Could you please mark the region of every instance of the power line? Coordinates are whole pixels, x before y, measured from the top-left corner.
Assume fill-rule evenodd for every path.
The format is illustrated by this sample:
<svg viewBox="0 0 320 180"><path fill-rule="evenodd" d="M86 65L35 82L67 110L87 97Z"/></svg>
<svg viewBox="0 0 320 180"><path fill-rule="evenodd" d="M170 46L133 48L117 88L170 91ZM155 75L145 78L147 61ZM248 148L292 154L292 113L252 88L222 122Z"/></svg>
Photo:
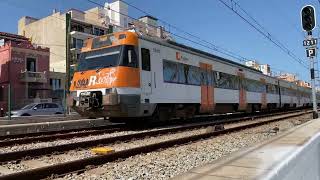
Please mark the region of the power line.
<svg viewBox="0 0 320 180"><path fill-rule="evenodd" d="M299 31L299 35L301 32L301 36L304 38L306 37L305 33L301 30L300 26L298 26L294 23L293 22L289 22L289 23L293 28L297 30L298 33ZM284 18L290 19L287 13L286 13L282 10L279 8L277 10L278 13L282 13L283 16L281 16L284 21L286 19ZM271 3L272 3L273 7L277 7L277 5L271 0L272 1L267 1ZM286 23L288 23L287 21ZM285 6L284 7L285 9ZM283 17L284 16L286 17Z"/></svg>
<svg viewBox="0 0 320 180"><path fill-rule="evenodd" d="M176 26L171 24L164 20L157 17L158 21L163 22L161 23L166 24L173 28L177 30L194 38L199 39L199 40L211 45L215 48L217 49L219 48L233 55L238 56L240 56L238 57L232 57L238 59L241 58L243 60L239 60L244 62L248 59L236 54L221 47L215 45L201 38L183 30ZM130 6L139 11L147 15L152 16L151 14L144 10L132 4L127 2L124 0L119 0L121 1L129 6ZM257 21L253 18L252 18L258 25L266 31L266 29ZM182 37L178 37L185 40L189 41L191 40ZM198 44L200 44L199 43L192 41L193 43ZM249 16L250 16L246 11L244 12ZM240 7L241 10L244 11L244 9ZM233 0L234 3L239 3L237 2L236 2ZM285 72L286 71L280 70L281 71ZM273 69L277 69L273 67ZM208 47L207 47L207 48L211 49ZM177 36L176 34L175 36Z"/></svg>
<svg viewBox="0 0 320 180"><path fill-rule="evenodd" d="M201 46L228 56L238 60L241 62L246 62L248 59L234 53L225 49L224 49L227 53L224 52L218 49L218 48L222 49L224 48L215 45L201 38L183 30L176 26L169 23L164 20L160 19L157 16L158 21L159 21L170 26L171 27L187 35L197 39L210 45L211 46L205 45L203 44L185 37L183 36L181 36L172 32L169 32L165 31L175 37L188 41L194 44L199 45ZM126 4L143 13L146 15L152 16L154 15L152 15L144 10L143 10L123 0L119 0ZM114 12L130 18L134 20L139 20L137 19L125 14L123 14L110 8L107 8ZM94 4L99 6L104 7L104 6L92 0L86 0ZM155 26L145 23L146 24L150 26L155 27ZM273 69L277 69L275 68L273 67ZM261 27L263 26L261 25L260 25Z"/></svg>
<svg viewBox="0 0 320 180"><path fill-rule="evenodd" d="M190 33L176 26L169 23L168 22L157 17L158 21L162 22L163 24L167 24L168 26L173 28L187 35L197 39L203 42L212 46L216 49L221 49L221 50L226 52L238 58L235 59L242 59L239 61L245 61L249 58L246 58L242 56L224 48L220 46L214 44L208 41L201 38L200 37ZM141 9L134 5L123 0L119 0L122 2L147 15L152 16L152 15L144 10Z"/></svg>
<svg viewBox="0 0 320 180"><path fill-rule="evenodd" d="M185 31L181 30L181 29L162 20L157 19L160 21L166 24L168 24L178 30L186 34L204 42L207 42L205 43L210 45L211 46L205 45L203 44L177 34L171 32L165 31L168 33L176 37L183 39L201 46L220 53L227 56L231 57L240 61L241 62L245 62L247 59L235 53L220 47L209 42L201 39L201 38L194 35ZM127 17L132 19L133 20L139 21L139 19L133 17L122 13L112 9L108 7L107 9L119 14ZM103 5L96 2L92 0L86 0L91 3L92 3L101 7L105 7ZM159 27L143 22L141 22L147 25L155 28L159 28ZM144 13L146 13L146 12L135 6L134 6L134 8L138 10L138 9ZM121 0L123 2L127 4L128 5L133 7L132 5L126 2ZM150 15L148 12L147 15Z"/></svg>
<svg viewBox="0 0 320 180"><path fill-rule="evenodd" d="M237 3L231 0L232 6L228 5L227 3L222 0L219 0L220 2L237 15L244 21L261 34L267 39L273 43L273 44L279 48L284 52L289 55L292 59L299 63L306 68L308 68L308 67L304 62L304 61L299 58L284 45L279 41L277 40L254 18ZM242 11L253 21L258 25L255 25L237 11L234 6L235 6L239 8ZM258 26L260 27L257 27Z"/></svg>

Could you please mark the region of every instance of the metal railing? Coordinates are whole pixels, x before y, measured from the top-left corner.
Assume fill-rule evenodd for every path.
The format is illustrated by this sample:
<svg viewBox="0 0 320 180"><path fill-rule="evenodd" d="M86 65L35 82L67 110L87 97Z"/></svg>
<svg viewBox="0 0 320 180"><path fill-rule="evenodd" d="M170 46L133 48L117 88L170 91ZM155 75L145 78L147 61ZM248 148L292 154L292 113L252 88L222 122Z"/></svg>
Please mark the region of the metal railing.
<svg viewBox="0 0 320 180"><path fill-rule="evenodd" d="M20 73L20 80L24 82L32 82L43 83L47 83L47 78L45 74L45 72L35 72L29 71L25 71Z"/></svg>

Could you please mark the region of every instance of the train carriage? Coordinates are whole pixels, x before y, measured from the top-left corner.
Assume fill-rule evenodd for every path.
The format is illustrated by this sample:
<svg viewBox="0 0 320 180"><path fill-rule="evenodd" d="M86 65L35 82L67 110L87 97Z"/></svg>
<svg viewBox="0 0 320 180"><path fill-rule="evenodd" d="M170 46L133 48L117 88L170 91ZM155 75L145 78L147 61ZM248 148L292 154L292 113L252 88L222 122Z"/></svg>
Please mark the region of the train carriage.
<svg viewBox="0 0 320 180"><path fill-rule="evenodd" d="M84 116L121 118L140 117L152 117L158 120L164 120L173 117L189 117L201 113L218 113L240 111L258 111L286 107L292 107L301 104L307 105L311 101L306 97L310 92L301 93L301 99L298 98L299 94L297 85L264 75L259 71L220 57L171 41L166 41L141 35L128 31L120 32L87 40L81 54L78 70L74 75L71 85L71 104L74 109ZM300 91L307 91L305 88Z"/></svg>

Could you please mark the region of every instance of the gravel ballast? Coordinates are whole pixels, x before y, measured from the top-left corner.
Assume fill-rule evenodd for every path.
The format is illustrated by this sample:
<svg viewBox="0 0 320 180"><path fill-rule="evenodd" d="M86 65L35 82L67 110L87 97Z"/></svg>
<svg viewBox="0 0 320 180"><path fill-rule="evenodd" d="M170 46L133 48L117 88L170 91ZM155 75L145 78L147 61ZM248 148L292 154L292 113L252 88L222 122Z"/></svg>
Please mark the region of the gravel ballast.
<svg viewBox="0 0 320 180"><path fill-rule="evenodd" d="M281 133L282 132L301 123L306 119L310 119L310 115L306 115L295 118L289 120L285 120L238 132L220 136L205 140L156 152L134 156L123 161L108 163L95 169L91 170L79 175L71 174L67 175L62 179L166 179L187 171L194 167L210 162L220 157L228 154L242 148L272 137L277 134L271 130L275 127L279 127ZM207 129L205 128L198 129L146 138L139 140L134 140L126 142L118 142L114 144L105 145L119 151L144 145L156 143L168 140L204 133ZM78 149L66 152L64 154L43 156L38 158L31 158L42 163L38 163L50 165L89 157L94 156L89 149ZM12 162L1 165L1 166L15 172L26 170L31 168L19 163ZM71 142L77 142L80 140L88 140L103 137L95 136L91 136L83 138L74 138ZM120 132L104 135L108 137L132 133L137 131L131 132ZM236 125L252 123L250 122L242 122L224 126L227 128L233 127ZM70 143L71 140L59 140L65 143Z"/></svg>
<svg viewBox="0 0 320 180"><path fill-rule="evenodd" d="M191 169L214 161L222 157L246 147L250 147L256 143L266 140L288 130L289 129L306 121L311 118L309 114L304 116L293 118L253 128L248 129L238 132L228 134L180 146L146 154L137 155L124 160L120 160L116 162L112 162L88 171L79 175L71 174L63 177L63 179L133 179L161 179L163 180L168 179L185 172ZM279 132L274 131L275 126L279 128Z"/></svg>

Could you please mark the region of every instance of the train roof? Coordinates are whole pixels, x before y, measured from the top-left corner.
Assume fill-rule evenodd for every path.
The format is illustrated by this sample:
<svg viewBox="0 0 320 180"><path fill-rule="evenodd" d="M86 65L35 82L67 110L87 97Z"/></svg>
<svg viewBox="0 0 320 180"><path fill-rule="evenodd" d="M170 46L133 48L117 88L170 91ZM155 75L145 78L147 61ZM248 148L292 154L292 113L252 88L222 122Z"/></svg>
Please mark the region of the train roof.
<svg viewBox="0 0 320 180"><path fill-rule="evenodd" d="M230 63L241 67L255 71L259 73L264 74L260 71L255 69L244 65L228 59L212 54L205 51L200 50L186 45L182 44L169 40L167 42L172 45L180 47L191 51L205 55L212 58L218 59L222 61Z"/></svg>
<svg viewBox="0 0 320 180"><path fill-rule="evenodd" d="M260 75L265 75L260 71L255 69L244 65L228 59L212 54L186 45L180 43L174 42L176 41L166 40L167 41L157 39L150 37L142 35L139 35L139 37L145 40L147 40L160 44L169 46L167 45L169 45L178 47L182 49L185 49L195 53L201 54L205 56L219 60L223 62L224 62L238 66L242 68L248 69L256 72L262 74Z"/></svg>

